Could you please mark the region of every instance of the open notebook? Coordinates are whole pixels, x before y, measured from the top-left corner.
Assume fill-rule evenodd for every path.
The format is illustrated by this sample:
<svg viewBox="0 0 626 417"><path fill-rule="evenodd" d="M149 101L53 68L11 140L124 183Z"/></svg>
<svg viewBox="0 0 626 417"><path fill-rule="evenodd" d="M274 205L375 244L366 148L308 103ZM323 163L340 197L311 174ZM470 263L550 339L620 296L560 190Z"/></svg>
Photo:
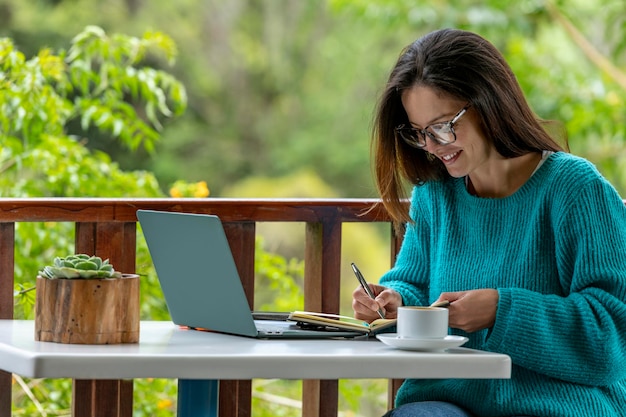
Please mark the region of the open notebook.
<svg viewBox="0 0 626 417"><path fill-rule="evenodd" d="M311 328L319 327L329 329L354 330L373 335L383 331L387 331L396 325L397 319L377 319L369 323L348 316L304 311L294 311L289 315L288 320L299 322L300 327L307 326Z"/></svg>
<svg viewBox="0 0 626 417"><path fill-rule="evenodd" d="M270 318L281 316L283 320L267 320L255 319L247 301L221 221L217 216L209 215L142 210L137 210L137 216L147 243L172 321L177 324L192 328L257 338L321 338L362 336L363 332L351 330L340 330L335 331L306 329L299 327L295 322L286 320L290 313L265 315Z"/></svg>

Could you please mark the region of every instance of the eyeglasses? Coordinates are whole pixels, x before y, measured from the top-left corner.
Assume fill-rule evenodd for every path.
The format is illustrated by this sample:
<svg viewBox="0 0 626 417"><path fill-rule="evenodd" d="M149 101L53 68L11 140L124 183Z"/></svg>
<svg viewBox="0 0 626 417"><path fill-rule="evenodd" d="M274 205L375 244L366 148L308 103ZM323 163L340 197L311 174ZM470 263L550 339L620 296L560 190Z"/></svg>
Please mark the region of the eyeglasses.
<svg viewBox="0 0 626 417"><path fill-rule="evenodd" d="M418 148L422 148L426 146L426 134L433 141L441 145L447 145L456 141L456 135L454 126L465 113L471 104L469 103L459 111L450 121L435 123L425 127L424 129L415 128L404 124L399 125L395 129L396 134L400 136L408 145Z"/></svg>

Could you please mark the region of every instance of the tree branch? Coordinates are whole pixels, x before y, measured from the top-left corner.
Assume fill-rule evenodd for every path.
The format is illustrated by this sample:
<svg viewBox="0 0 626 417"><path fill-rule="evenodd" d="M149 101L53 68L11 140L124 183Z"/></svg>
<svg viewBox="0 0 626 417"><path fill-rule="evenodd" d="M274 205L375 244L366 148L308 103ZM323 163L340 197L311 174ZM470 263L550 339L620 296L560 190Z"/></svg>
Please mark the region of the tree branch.
<svg viewBox="0 0 626 417"><path fill-rule="evenodd" d="M626 91L626 74L617 67L595 47L592 43L588 41L582 33L576 28L572 22L565 17L551 1L546 1L546 8L551 17L562 26L572 39L596 67L603 71Z"/></svg>

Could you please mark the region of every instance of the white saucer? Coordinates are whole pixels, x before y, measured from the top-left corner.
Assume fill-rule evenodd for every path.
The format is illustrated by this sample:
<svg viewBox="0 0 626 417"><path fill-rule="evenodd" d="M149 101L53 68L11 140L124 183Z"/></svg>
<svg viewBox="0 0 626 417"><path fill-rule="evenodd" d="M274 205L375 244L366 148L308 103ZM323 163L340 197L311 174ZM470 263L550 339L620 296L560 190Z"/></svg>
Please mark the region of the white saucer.
<svg viewBox="0 0 626 417"><path fill-rule="evenodd" d="M395 333L385 333L376 335L378 339L387 345L403 350L426 351L441 351L446 349L460 346L464 344L468 341L468 337L449 335L441 339L413 339L401 338Z"/></svg>

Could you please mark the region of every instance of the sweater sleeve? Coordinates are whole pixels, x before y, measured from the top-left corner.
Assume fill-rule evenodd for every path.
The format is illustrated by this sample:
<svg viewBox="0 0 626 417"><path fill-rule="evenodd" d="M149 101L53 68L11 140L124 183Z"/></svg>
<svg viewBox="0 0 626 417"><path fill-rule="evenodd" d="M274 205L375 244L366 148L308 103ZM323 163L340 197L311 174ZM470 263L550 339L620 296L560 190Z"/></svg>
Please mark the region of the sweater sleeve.
<svg viewBox="0 0 626 417"><path fill-rule="evenodd" d="M426 305L428 301L428 272L429 264L428 260L430 228L424 210L428 210L425 203L423 186L414 188L411 201L410 215L414 222L407 225L401 248L393 267L380 278L380 284L395 290L401 294L403 299L403 305Z"/></svg>
<svg viewBox="0 0 626 417"><path fill-rule="evenodd" d="M559 279L564 294L543 294L520 288L499 288L500 296L495 324L486 342L486 349L510 354L514 364L551 377L581 384L601 386L626 378L626 209L619 195L607 181L599 177L577 189L567 200L560 203L552 215Z"/></svg>

